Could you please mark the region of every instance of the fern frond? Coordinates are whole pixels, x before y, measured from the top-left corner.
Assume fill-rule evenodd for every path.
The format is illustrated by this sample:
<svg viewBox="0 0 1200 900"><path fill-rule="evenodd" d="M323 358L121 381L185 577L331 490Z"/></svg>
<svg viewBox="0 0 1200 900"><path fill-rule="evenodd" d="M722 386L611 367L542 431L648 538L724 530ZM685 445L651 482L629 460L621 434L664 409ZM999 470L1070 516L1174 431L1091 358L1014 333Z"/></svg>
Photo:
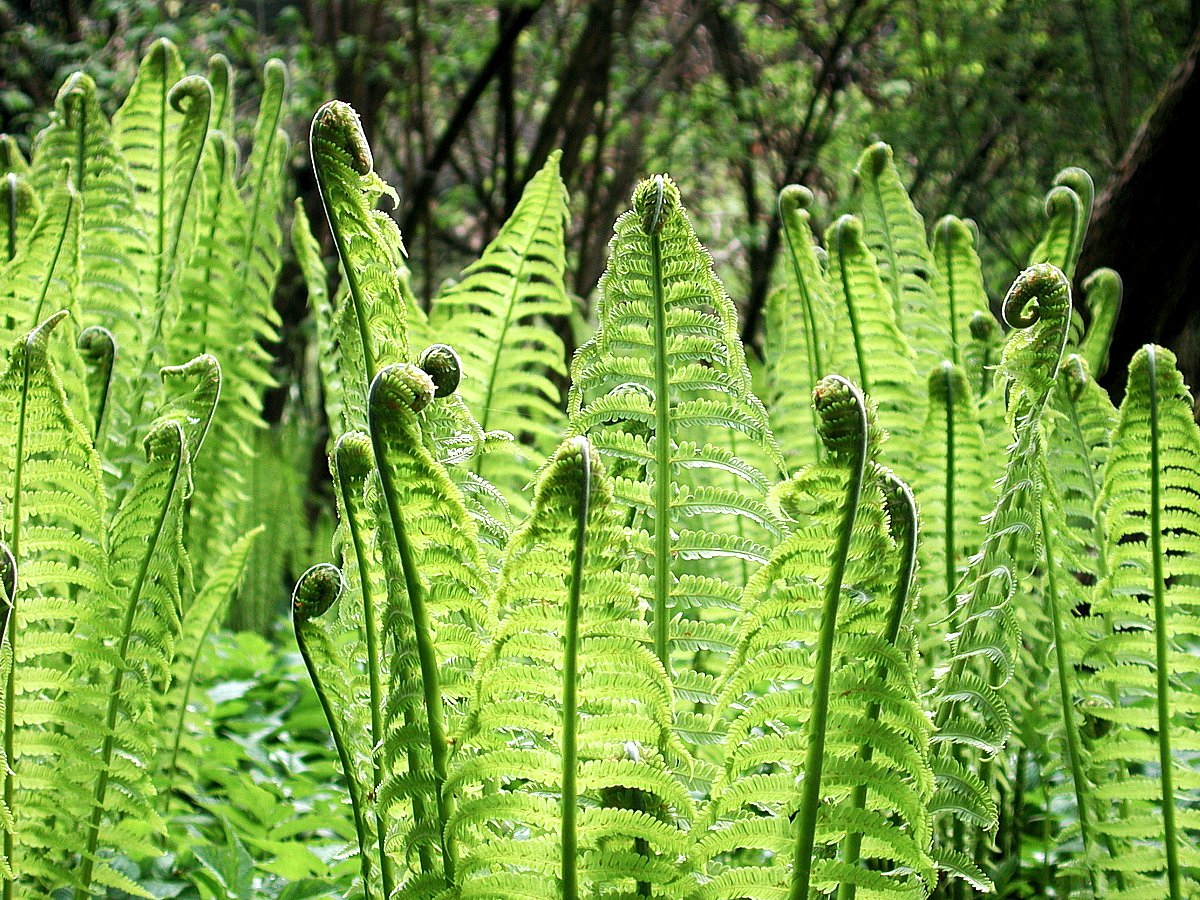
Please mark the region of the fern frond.
<svg viewBox="0 0 1200 900"><path fill-rule="evenodd" d="M567 212L567 194L558 172L559 153L555 152L527 185L511 216L480 258L465 270L457 283L436 298L431 316L431 329L438 334L453 335L455 348L462 355L466 376L460 389L467 406L476 413L482 430L497 429L522 436L524 445L511 452L478 457L473 470L501 488L510 502L521 503L521 491L562 431L561 392L552 379L566 377L563 342L544 319L569 315L570 306L563 280L566 263L563 236Z"/></svg>
<svg viewBox="0 0 1200 900"><path fill-rule="evenodd" d="M951 361L963 367L972 386L983 384L984 367L995 363L982 352L988 345L976 338L976 333L985 330L998 331L998 326L991 314L984 285L981 265L975 246L976 235L971 223L946 215L934 227L931 245L932 258L940 276L933 281L938 297L938 308L945 317L950 337ZM981 391L974 387L977 396Z"/></svg>
<svg viewBox="0 0 1200 900"><path fill-rule="evenodd" d="M858 886L874 895L924 896L932 879L927 804L934 783L928 765L928 723L919 709L914 674L909 585L913 574L916 522L910 494L873 462L881 436L859 392L841 378L823 379L815 395L830 460L803 470L780 487L776 500L791 519L792 531L747 586L746 612L738 623L738 646L722 681L718 709L734 717L726 737L727 755L700 829L695 855L706 864L693 898L737 898L749 896L807 898L813 888L821 895L840 886L844 896L854 896ZM870 874L877 865L893 874L885 879Z"/></svg>
<svg viewBox="0 0 1200 900"><path fill-rule="evenodd" d="M832 327L833 316L830 286L813 236L808 208L814 201L811 192L797 184L784 189L779 195L779 212L786 248L783 285L769 296L766 314L765 360L768 385L768 406L773 430L791 471L817 461L821 454L815 415L809 400L818 381L828 371L830 354L826 346L838 337Z"/></svg>
<svg viewBox="0 0 1200 900"><path fill-rule="evenodd" d="M931 698L935 711L935 751L941 772L959 770L967 759L977 763L992 758L1005 747L1012 724L1000 689L1011 676L1019 637L1014 597L1024 573L1017 568L1031 546L1036 548L1040 526L1038 518L1043 441L1040 420L1057 375L1071 317L1070 287L1061 272L1049 264L1027 268L1012 286L1003 306L1006 320L1016 328L1005 346L1001 364L1007 382L1009 427L1014 436L995 505L987 520L987 531L967 573L950 621L950 653ZM945 792L961 792L962 782L939 783L934 805L954 815L960 810L994 810L990 796L978 796L968 807ZM954 845L937 849L937 856L961 862L966 849L960 844L961 828L954 828ZM958 863L947 874L959 872L977 876ZM946 766L947 757L960 765Z"/></svg>
<svg viewBox="0 0 1200 900"><path fill-rule="evenodd" d="M1102 377L1108 369L1109 351L1122 299L1123 285L1119 275L1111 269L1102 268L1091 273L1083 282L1085 305L1089 314L1088 328L1080 345L1080 351L1097 377Z"/></svg>
<svg viewBox="0 0 1200 900"><path fill-rule="evenodd" d="M938 282L940 276L927 243L924 221L913 205L896 169L891 148L885 143L876 143L863 152L854 171L854 189L864 227L865 242L878 265L881 279L893 302L895 319L915 352L919 369L925 371L945 358L955 359L955 340L958 324L946 315L953 309L939 308L944 289Z"/></svg>
<svg viewBox="0 0 1200 900"><path fill-rule="evenodd" d="M628 552L620 529L620 511L597 453L580 437L562 444L539 477L531 516L514 532L506 553L496 600L494 638L476 671L477 693L448 782L463 797L450 828L465 852L458 874L462 896L481 896L503 884L516 893L580 898L604 890L663 892L680 877L676 863L686 848L682 822L691 819L692 798L671 772L689 768L687 750L673 732L671 688L665 672L645 641L636 592L619 570Z"/></svg>
<svg viewBox="0 0 1200 900"><path fill-rule="evenodd" d="M420 313L408 287L400 235L389 217L373 210L381 195L395 198L395 192L373 170L373 159L356 113L348 104L332 102L322 107L313 119L310 138L312 162L324 207L336 243L348 295L336 313L337 341L344 371L346 429L364 427L366 422L366 389L378 372L388 365L408 361L408 321Z"/></svg>
<svg viewBox="0 0 1200 900"><path fill-rule="evenodd" d="M1059 172L1045 198L1044 209L1047 220L1045 233L1030 255L1029 264L1050 263L1060 269L1069 280L1073 279L1078 258L1081 251L1094 200L1094 186L1090 175L1082 169L1071 167Z"/></svg>
<svg viewBox="0 0 1200 900"><path fill-rule="evenodd" d="M1169 351L1149 344L1135 355L1105 469L1100 503L1106 536L1108 575L1098 594L1095 609L1107 625L1086 658L1098 683L1111 685L1116 694L1111 707L1093 705L1091 716L1110 725L1092 746L1093 775L1107 803L1119 802L1120 815L1109 815L1096 828L1114 841L1112 855L1100 867L1122 876L1129 896L1151 885L1175 900L1196 893L1194 848L1200 836L1195 810L1200 804L1193 756L1200 724L1192 698L1197 690L1196 667L1187 647L1197 633L1197 560L1200 556L1200 507L1196 473L1200 465L1200 432L1192 415L1193 402Z"/></svg>
<svg viewBox="0 0 1200 900"><path fill-rule="evenodd" d="M138 347L138 319L141 314L139 269L144 262L147 240L135 203L134 186L126 161L115 145L111 126L101 110L94 81L79 71L68 78L58 93L49 126L38 135L33 158L32 183L39 196L48 197L61 179L63 165L70 163L71 180L80 204L80 226L83 233L79 301L82 312L81 328L96 324L109 328L122 346L131 349ZM122 378L130 377L123 367Z"/></svg>
<svg viewBox="0 0 1200 900"><path fill-rule="evenodd" d="M397 364L381 370L372 383L369 394L368 420L380 486L376 516L391 533L383 543L383 558L389 589L384 628L400 636L391 675L384 755L385 767L402 783L407 772L410 749L423 737L422 754L428 752L432 779L431 810L436 809L444 874L448 884L453 883L455 851L446 829L455 805L446 787L447 735L454 733L469 686L469 676L480 651L480 627L487 618L485 599L490 589L491 576L480 550L476 529L458 489L425 447L417 414L434 401L435 387L429 375L412 364ZM413 672L402 646L412 639L420 674ZM425 734L418 737L405 724L413 720L425 723ZM404 798L405 792L393 786L387 791L392 804Z"/></svg>
<svg viewBox="0 0 1200 900"><path fill-rule="evenodd" d="M26 177L12 171L6 172L0 165L0 173L4 178L0 186L0 266L5 265L17 256L40 213L40 204Z"/></svg>
<svg viewBox="0 0 1200 900"><path fill-rule="evenodd" d="M600 283L599 330L580 348L572 362L572 386L568 397L569 433L588 436L603 456L613 448L643 444L651 457L638 481L645 487L640 495L620 496L640 534L635 543L646 556L656 654L670 672L674 611L695 610L704 618L704 598L685 595L673 530L681 535L696 524L698 553L705 556L709 573L718 560L744 557L737 548L766 538L774 528L764 531L744 505L729 505L729 513L699 524L676 501L710 460L716 469L729 463L728 436L737 431L740 440L760 446L774 467L782 464L763 406L753 394L737 329L734 307L712 270L711 259L701 246L682 207L676 185L663 175L642 182L634 192L634 209L619 217L610 249L610 265ZM709 536L716 521L725 523L737 546L724 546ZM721 484L741 484L741 496L754 499L760 475L747 484L736 479ZM681 458L685 442L689 459Z"/></svg>

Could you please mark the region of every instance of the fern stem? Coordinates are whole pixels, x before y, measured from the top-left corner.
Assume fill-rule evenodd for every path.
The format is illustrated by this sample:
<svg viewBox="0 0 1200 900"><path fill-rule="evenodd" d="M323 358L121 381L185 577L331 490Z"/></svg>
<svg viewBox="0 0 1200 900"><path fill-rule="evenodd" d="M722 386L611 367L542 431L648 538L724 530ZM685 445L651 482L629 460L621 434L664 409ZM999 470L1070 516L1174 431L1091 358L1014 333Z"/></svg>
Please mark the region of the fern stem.
<svg viewBox="0 0 1200 900"><path fill-rule="evenodd" d="M11 261L16 256L17 226L17 205L18 201L17 188L17 174L9 172L6 177L6 185L8 192L8 223L6 257L5 262Z"/></svg>
<svg viewBox="0 0 1200 900"><path fill-rule="evenodd" d="M825 369L825 362L822 356L822 347L818 336L811 292L802 272L790 219L800 214L794 203L784 201L785 193L794 188L787 188L780 195L778 206L783 234L787 244L794 277L798 286L805 325L806 356L809 366L809 394L815 388ZM811 410L813 426L814 458L820 455L820 443L817 431L817 418L815 410ZM791 317L784 317L782 325L786 330L791 324Z"/></svg>
<svg viewBox="0 0 1200 900"><path fill-rule="evenodd" d="M580 453L581 484L576 523L575 545L565 619L562 722L561 851L562 900L578 900L577 841L577 809L578 667L579 621L591 491L591 452L586 438L580 437L576 439Z"/></svg>
<svg viewBox="0 0 1200 900"><path fill-rule="evenodd" d="M454 884L455 860L455 845L445 829L454 811L453 798L444 790L447 774L448 745L436 650L433 643L433 631L417 566L414 550L408 536L399 502L399 494L388 461L388 447L382 436L381 425L376 419L381 378L377 376L371 383L368 399L368 424L383 496L401 565L412 616L414 636L421 672L423 694L438 810L439 832L445 880L449 888Z"/></svg>
<svg viewBox="0 0 1200 900"><path fill-rule="evenodd" d="M655 653L671 678L668 613L671 588L671 476L670 472L671 450L670 389L667 347L665 298L663 284L660 217L656 215L648 230L651 250L651 277L654 336L655 418L655 470L654 598L652 626ZM660 199L664 188L661 175L655 177Z"/></svg>
<svg viewBox="0 0 1200 900"><path fill-rule="evenodd" d="M114 670L110 684L103 742L100 755L100 769L93 792L92 808L88 826L86 847L81 860L80 886L76 888L74 895L78 899L88 896L91 886L95 854L98 846L100 825L103 813L115 740L116 723L120 706L120 697L128 664L127 656L137 610L156 550L162 537L175 496L183 463L185 438L181 425L171 422L177 432L176 457L156 524L140 564L138 573L131 590L122 625L120 644L117 651L118 665Z"/></svg>
<svg viewBox="0 0 1200 900"><path fill-rule="evenodd" d="M4 775L4 804L14 819L13 827L3 829L4 861L11 867L13 863L15 821L14 798L14 772L16 765L14 754L14 735L15 689L17 665L18 599L19 587L9 599L5 615L4 634L7 640L11 662L5 688L4 747L7 764ZM24 465L24 449L30 374L31 338L26 338L21 396L17 420L12 501L11 508L10 551L15 565L20 563L21 514ZM3 891L3 900L14 900L14 881L5 877Z"/></svg>
<svg viewBox="0 0 1200 900"><path fill-rule="evenodd" d="M1157 359L1154 345L1147 345L1148 362L1150 443L1150 535L1155 626L1157 737L1161 775L1162 810L1169 893L1171 900L1182 900L1171 739L1171 719L1169 673L1169 640L1167 624L1162 538L1162 505L1161 468L1158 423Z"/></svg>
<svg viewBox="0 0 1200 900"><path fill-rule="evenodd" d="M848 460L848 479L837 543L832 556L829 577L825 585L816 657L806 759L800 805L797 814L797 836L789 900L807 900L811 875L827 724L830 676L836 629L836 620L844 575L865 473L868 441L868 422L862 396L852 388L858 429Z"/></svg>
<svg viewBox="0 0 1200 900"><path fill-rule="evenodd" d="M29 323L29 328L35 328L40 324L44 304L58 266L58 262L63 250L73 211L78 196L76 192L68 188L68 204L63 216L63 224L52 256L40 286L39 292L33 315Z"/></svg>
<svg viewBox="0 0 1200 900"><path fill-rule="evenodd" d="M897 645L909 603L909 599L916 563L917 533L917 511L913 495L906 485L893 475L888 475L889 487L900 502L899 508L889 509L894 517L904 516L898 579L889 612L884 638L889 645ZM841 844L841 860L848 865L856 865L860 860L862 833L858 831L849 831ZM852 808L865 810L868 791L868 784L860 783L855 786L851 801ZM837 900L855 900L856 884L843 881L838 889ZM879 719L882 704L876 700L867 705L866 720L873 722ZM868 763L873 757L873 747L865 742L860 748L859 759ZM881 681L886 679L888 667L882 663L876 668L876 677Z"/></svg>
<svg viewBox="0 0 1200 900"><path fill-rule="evenodd" d="M941 225L937 230L937 236L943 243L947 261L945 272L948 304L947 315L948 320L952 360L955 365L959 365L961 361L960 353L956 296L955 270L952 239L954 234L951 219L943 219Z"/></svg>
<svg viewBox="0 0 1200 900"><path fill-rule="evenodd" d="M379 630L376 620L375 599L371 590L371 579L366 548L362 536L357 513L356 494L343 465L338 464L338 477L359 575L366 639L372 750L372 799L377 802L383 776L380 758L383 729L382 713L383 701L380 672ZM380 868L385 898L390 898L395 886L394 867L386 852L386 826L377 804L374 808L380 860ZM424 809L419 797L414 794L414 819L419 822L424 820ZM419 856L422 871L429 871L430 865L427 849L422 845Z"/></svg>
<svg viewBox="0 0 1200 900"><path fill-rule="evenodd" d="M345 775L359 848L360 862L364 891L369 896L372 879L371 872L368 831L363 815L361 798L350 755L334 710L320 678L303 633L303 626L293 612L293 626L298 648L330 730L337 754Z"/></svg>
<svg viewBox="0 0 1200 900"><path fill-rule="evenodd" d="M943 361L943 375L945 379L946 472L945 479L944 555L944 588L949 614L953 615L958 577L956 562L956 491L955 402L952 364Z"/></svg>
<svg viewBox="0 0 1200 900"><path fill-rule="evenodd" d="M1049 528L1044 505L1040 512L1049 607L1054 640L1056 665L1068 760L1075 794L1084 859L1089 861L1092 836L1090 784L1083 769L1082 747L1075 716L1074 697L1068 672L1070 664L1066 657L1065 635L1060 604L1054 549L1054 532ZM1087 868L1093 894L1098 897L1103 895L1096 867L1089 862Z"/></svg>

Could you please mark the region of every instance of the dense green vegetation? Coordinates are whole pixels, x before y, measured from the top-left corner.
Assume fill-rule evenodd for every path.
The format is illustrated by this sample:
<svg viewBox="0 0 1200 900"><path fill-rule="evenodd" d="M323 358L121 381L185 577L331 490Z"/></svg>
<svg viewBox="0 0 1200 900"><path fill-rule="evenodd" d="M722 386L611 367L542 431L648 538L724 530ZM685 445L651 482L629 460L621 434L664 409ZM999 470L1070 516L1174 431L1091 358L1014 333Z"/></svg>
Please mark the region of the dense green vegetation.
<svg viewBox="0 0 1200 900"><path fill-rule="evenodd" d="M215 56L205 76L187 74L174 44L155 41L110 123L87 74L69 77L28 159L10 138L0 143L0 336L9 348L0 379L0 563L4 747L1 875L4 897L755 898L972 896L1191 897L1200 889L1195 653L1200 429L1172 352L1149 344L1134 357L1119 409L1100 386L1123 289L1115 272L1076 273L1095 190L1081 168L1056 176L1025 267L992 313L973 223L948 216L926 229L887 144L871 144L853 166L845 213L816 238L813 191L791 184L777 198L781 260L765 298L762 354L743 344L744 324L670 176L642 179L614 227L589 324L573 312L564 154L547 152L479 258L425 301L388 205L398 194L380 174L361 117L348 103L328 102L313 117L307 149L324 222L295 204L288 248L284 66L264 67L254 125L240 123L231 67ZM290 253L307 291L310 380L294 386L279 425L264 425L276 283ZM312 450L327 455L328 501L307 494ZM287 577L295 578L289 630L271 627ZM250 621L273 638L226 629Z"/></svg>

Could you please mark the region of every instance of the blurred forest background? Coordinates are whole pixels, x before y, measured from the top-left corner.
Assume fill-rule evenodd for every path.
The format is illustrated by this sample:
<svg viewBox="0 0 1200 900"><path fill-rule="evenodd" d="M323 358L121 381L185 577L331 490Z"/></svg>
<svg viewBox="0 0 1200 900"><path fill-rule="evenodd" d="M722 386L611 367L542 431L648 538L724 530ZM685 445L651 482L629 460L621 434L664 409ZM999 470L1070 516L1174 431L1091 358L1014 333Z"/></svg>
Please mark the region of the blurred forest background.
<svg viewBox="0 0 1200 900"><path fill-rule="evenodd" d="M800 181L818 194L822 227L842 211L855 158L868 141L888 140L928 223L948 212L975 219L994 301L1021 268L1042 224L1041 199L1058 169L1082 165L1097 181L1098 200L1080 272L1105 264L1121 272L1127 291L1108 381L1119 387L1131 349L1152 338L1175 348L1196 383L1200 180L1186 123L1197 121L1196 40L1200 0L807 0L803 2L718 2L714 0L326 0L190 3L173 0L0 0L0 129L26 141L39 128L66 73L82 66L110 96L123 93L148 42L163 35L180 44L193 69L203 69L209 55L223 52L243 75L240 98L253 109L260 66L273 55L287 62L295 190L322 226L305 145L308 122L322 101L336 96L359 109L381 173L400 189L397 209L419 293L427 299L488 243L514 206L523 184L557 147L572 200L570 285L580 299L580 321L561 325L571 349L603 266L611 226L639 176L667 170L679 181L701 232L743 313L745 339L758 344L762 306L780 245L774 201L781 186ZM285 322L280 381L293 384L303 365L303 293L286 271L277 304Z"/></svg>

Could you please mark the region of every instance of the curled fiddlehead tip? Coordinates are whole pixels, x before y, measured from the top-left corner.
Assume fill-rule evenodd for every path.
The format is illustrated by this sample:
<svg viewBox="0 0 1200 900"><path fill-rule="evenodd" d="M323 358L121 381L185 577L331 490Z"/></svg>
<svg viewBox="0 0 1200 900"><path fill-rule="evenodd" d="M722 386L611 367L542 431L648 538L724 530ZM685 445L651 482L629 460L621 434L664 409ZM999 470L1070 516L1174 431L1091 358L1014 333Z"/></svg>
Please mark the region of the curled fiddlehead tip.
<svg viewBox="0 0 1200 900"><path fill-rule="evenodd" d="M418 367L429 375L435 386L435 398L442 398L450 395L458 388L462 377L462 362L456 351L447 344L432 344L422 352L418 360Z"/></svg>
<svg viewBox="0 0 1200 900"><path fill-rule="evenodd" d="M115 337L107 328L97 325L92 325L82 331L77 341L77 346L84 358L88 361L94 363L106 362L110 365L116 353L116 344Z"/></svg>
<svg viewBox="0 0 1200 900"><path fill-rule="evenodd" d="M1074 353L1065 358L1060 368L1060 377L1064 380L1070 395L1073 399L1078 397L1087 385L1091 377L1087 363L1081 355Z"/></svg>
<svg viewBox="0 0 1200 900"><path fill-rule="evenodd" d="M885 508L888 516L889 531L896 544L903 546L909 543L918 528L918 516L915 498L909 486L891 471L885 469L880 472L880 485L882 489Z"/></svg>
<svg viewBox="0 0 1200 900"><path fill-rule="evenodd" d="M327 563L321 563L311 567L302 574L293 590L292 603L293 618L298 622L304 622L322 616L339 598L344 588L344 581L341 571L334 565Z"/></svg>
<svg viewBox="0 0 1200 900"><path fill-rule="evenodd" d="M843 252L844 248L861 243L863 234L863 225L860 219L851 214L845 214L838 218L832 227L834 241L836 242L839 252Z"/></svg>
<svg viewBox="0 0 1200 900"><path fill-rule="evenodd" d="M1082 210L1083 203L1080 197L1073 188L1061 184L1054 187L1045 195L1044 206L1045 213L1048 218L1054 218L1060 215L1073 215Z"/></svg>
<svg viewBox="0 0 1200 900"><path fill-rule="evenodd" d="M311 130L312 139L314 143L318 140L328 141L347 153L354 171L361 175L368 175L373 169L373 156L362 127L360 117L353 107L341 101L330 101L321 107L314 117Z"/></svg>
<svg viewBox="0 0 1200 900"><path fill-rule="evenodd" d="M406 362L385 367L374 377L369 389L369 411L372 420L390 421L400 409L412 413L419 412L429 405L435 397L436 387L431 377L418 366Z"/></svg>
<svg viewBox="0 0 1200 900"><path fill-rule="evenodd" d="M813 404L818 416L818 431L822 441L832 456L837 457L856 454L863 441L868 439L873 417L866 400L859 389L844 377L830 374L819 381L813 390Z"/></svg>
<svg viewBox="0 0 1200 900"><path fill-rule="evenodd" d="M361 480L374 468L374 456L370 436L360 431L351 431L340 436L335 444L334 453L335 464L339 474L352 480Z"/></svg>
<svg viewBox="0 0 1200 900"><path fill-rule="evenodd" d="M815 199L811 190L803 185L791 184L784 187L780 192L778 201L781 217L790 215L801 209L809 209L813 204Z"/></svg>
<svg viewBox="0 0 1200 900"><path fill-rule="evenodd" d="M16 561L7 545L0 541L0 591L3 595L0 600L9 601L16 595L18 574Z"/></svg>
<svg viewBox="0 0 1200 900"><path fill-rule="evenodd" d="M998 328L998 324L991 314L981 311L976 311L972 316L969 322L969 330L972 338L977 341L982 342L990 341L994 336Z"/></svg>
<svg viewBox="0 0 1200 900"><path fill-rule="evenodd" d="M1108 297L1115 295L1115 300L1119 305L1123 291L1123 283L1119 274L1111 268L1099 268L1090 273L1083 281L1081 285L1090 308L1092 297L1104 297L1107 301Z"/></svg>
<svg viewBox="0 0 1200 900"><path fill-rule="evenodd" d="M185 438L183 427L175 418L165 417L155 422L143 442L147 460L152 461L163 459L174 459L181 453Z"/></svg>
<svg viewBox="0 0 1200 900"><path fill-rule="evenodd" d="M207 78L199 75L190 75L183 78L172 87L168 95L168 103L178 112L187 114L198 102L211 108L213 97L212 87Z"/></svg>
<svg viewBox="0 0 1200 900"><path fill-rule="evenodd" d="M548 490L578 496L590 490L591 473L600 466L599 456L587 438L582 435L577 435L561 443L549 460L544 475L539 484L539 491Z"/></svg>
<svg viewBox="0 0 1200 900"><path fill-rule="evenodd" d="M651 235L659 233L667 221L682 205L678 188L668 175L663 174L653 176L640 182L634 191L633 200L633 208L646 234Z"/></svg>
<svg viewBox="0 0 1200 900"><path fill-rule="evenodd" d="M975 234L968 222L952 215L947 215L938 220L934 227L934 233L939 241L947 245L962 244L975 244Z"/></svg>
<svg viewBox="0 0 1200 900"><path fill-rule="evenodd" d="M206 353L199 355L186 363L179 365L161 367L160 376L164 384L181 381L197 381L196 391L200 391L206 388L219 390L222 378L221 366L214 355Z"/></svg>
<svg viewBox="0 0 1200 900"><path fill-rule="evenodd" d="M1014 282L1003 301L1002 312L1005 323L1014 328L1027 328L1046 316L1062 315L1070 310L1070 286L1063 272L1051 263L1040 263L1025 269Z"/></svg>
<svg viewBox="0 0 1200 900"><path fill-rule="evenodd" d="M932 367L929 373L927 382L929 399L941 406L955 398L968 396L968 382L963 369L950 361L944 360L939 364Z"/></svg>
<svg viewBox="0 0 1200 900"><path fill-rule="evenodd" d="M893 157L892 148L884 142L876 142L865 149L860 157L855 170L855 177L869 176L876 177L881 174L892 161Z"/></svg>
<svg viewBox="0 0 1200 900"><path fill-rule="evenodd" d="M264 92L268 92L274 89L282 89L285 85L288 72L286 64L278 58L272 57L265 63L263 71Z"/></svg>
<svg viewBox="0 0 1200 900"><path fill-rule="evenodd" d="M1070 188L1086 203L1090 204L1095 192L1094 181L1088 172L1080 167L1072 166L1063 169L1056 175L1053 182L1054 186L1064 186Z"/></svg>

